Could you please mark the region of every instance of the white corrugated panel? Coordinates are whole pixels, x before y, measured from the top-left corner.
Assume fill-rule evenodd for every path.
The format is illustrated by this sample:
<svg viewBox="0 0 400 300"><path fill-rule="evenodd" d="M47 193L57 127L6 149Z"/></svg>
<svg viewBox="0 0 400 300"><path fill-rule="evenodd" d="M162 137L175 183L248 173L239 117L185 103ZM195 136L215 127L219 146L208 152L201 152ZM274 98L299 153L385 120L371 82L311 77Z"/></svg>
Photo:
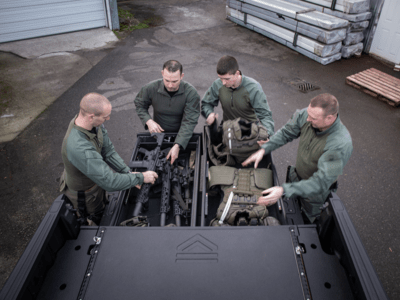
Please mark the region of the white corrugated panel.
<svg viewBox="0 0 400 300"><path fill-rule="evenodd" d="M49 35L102 27L107 26L105 7L104 0L12 0L0 0L0 42L6 42Z"/></svg>

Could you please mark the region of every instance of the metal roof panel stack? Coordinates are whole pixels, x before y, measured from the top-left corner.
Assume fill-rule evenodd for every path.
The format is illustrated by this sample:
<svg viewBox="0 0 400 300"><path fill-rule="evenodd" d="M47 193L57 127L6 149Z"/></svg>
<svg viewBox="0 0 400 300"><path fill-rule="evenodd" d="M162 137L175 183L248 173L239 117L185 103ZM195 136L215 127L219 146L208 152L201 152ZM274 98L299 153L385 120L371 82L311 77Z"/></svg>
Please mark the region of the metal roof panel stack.
<svg viewBox="0 0 400 300"><path fill-rule="evenodd" d="M249 4L234 0L228 0L229 7L240 11L280 26L293 31L297 31L298 33L316 40L323 43L328 44L335 43L343 40L346 36L346 29L344 28L335 29L331 30L327 30L316 26L304 23L297 20L272 11L266 10L268 9L259 8ZM326 26L330 25L328 21L325 25ZM342 27L346 27L344 26L349 23L344 23ZM338 26L335 23L334 26Z"/></svg>
<svg viewBox="0 0 400 300"><path fill-rule="evenodd" d="M328 8L333 8L334 6L334 9L348 14L355 14L364 12L369 11L370 7L370 1L368 0L308 0L306 1L312 3Z"/></svg>
<svg viewBox="0 0 400 300"><path fill-rule="evenodd" d="M268 37L302 54L324 65L340 59L341 57L341 42L328 45L320 43L312 39L299 35L296 36L295 32L286 29L250 15L243 13L238 10L233 9L227 6L227 18L232 21L238 24ZM292 43L295 39L296 43Z"/></svg>
<svg viewBox="0 0 400 300"><path fill-rule="evenodd" d="M280 0L227 0L227 18L240 25L255 31L275 40L308 57L325 65L341 58L341 52L342 42L345 38L347 29L349 22L345 20L303 6Z"/></svg>
<svg viewBox="0 0 400 300"><path fill-rule="evenodd" d="M370 0L310 0L305 1L301 0L285 0L291 3L309 8L313 8L321 12L341 18L350 21L349 25L347 29L347 36L343 44L342 51L343 57L348 58L352 56L361 54L363 47L363 42L364 36L363 32L368 28L369 22L368 20L371 19L372 14L370 11Z"/></svg>

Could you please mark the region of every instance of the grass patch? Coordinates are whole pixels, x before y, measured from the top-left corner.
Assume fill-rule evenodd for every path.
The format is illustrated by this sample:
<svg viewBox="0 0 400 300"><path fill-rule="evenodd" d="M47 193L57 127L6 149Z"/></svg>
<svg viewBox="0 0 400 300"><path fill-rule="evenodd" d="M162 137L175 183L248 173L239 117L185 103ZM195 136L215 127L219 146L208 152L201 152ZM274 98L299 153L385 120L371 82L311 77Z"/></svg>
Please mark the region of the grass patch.
<svg viewBox="0 0 400 300"><path fill-rule="evenodd" d="M127 36L126 35L134 30L142 29L150 27L150 23L152 22L152 18L145 20L141 22L137 20L131 12L127 10L126 9L118 8L118 14L120 25L120 29L118 30L112 30L119 39L121 39Z"/></svg>

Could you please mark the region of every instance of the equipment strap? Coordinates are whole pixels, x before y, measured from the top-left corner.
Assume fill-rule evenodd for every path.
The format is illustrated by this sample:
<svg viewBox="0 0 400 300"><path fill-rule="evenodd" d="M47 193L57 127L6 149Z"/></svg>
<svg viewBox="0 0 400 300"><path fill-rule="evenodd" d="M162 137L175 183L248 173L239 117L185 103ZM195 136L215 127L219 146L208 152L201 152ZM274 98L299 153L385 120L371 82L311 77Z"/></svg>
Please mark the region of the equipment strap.
<svg viewBox="0 0 400 300"><path fill-rule="evenodd" d="M331 10L334 11L335 11L336 5L336 0L333 0L331 6Z"/></svg>
<svg viewBox="0 0 400 300"><path fill-rule="evenodd" d="M78 191L77 194L78 194L78 198L77 200L78 204L78 208L81 220L79 221L83 224L85 225L87 224L87 220L88 215L86 207L85 196L85 192L83 191Z"/></svg>
<svg viewBox="0 0 400 300"><path fill-rule="evenodd" d="M232 200L234 195L232 191L231 192L228 199L227 203L225 207L222 215L221 218L218 223L221 225L222 225L225 218L228 212L231 205Z"/></svg>

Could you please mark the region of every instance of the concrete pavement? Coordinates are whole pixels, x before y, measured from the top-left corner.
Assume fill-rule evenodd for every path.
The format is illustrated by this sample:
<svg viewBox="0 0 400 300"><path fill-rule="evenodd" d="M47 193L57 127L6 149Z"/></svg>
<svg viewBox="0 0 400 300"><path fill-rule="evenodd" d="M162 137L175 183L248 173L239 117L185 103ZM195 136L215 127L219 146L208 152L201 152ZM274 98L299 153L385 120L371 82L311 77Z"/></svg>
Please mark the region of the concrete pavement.
<svg viewBox="0 0 400 300"><path fill-rule="evenodd" d="M400 288L396 280L400 277L400 242L396 227L400 214L397 199L400 193L400 187L396 182L400 169L397 152L400 146L400 134L399 129L400 111L345 84L345 77L372 67L399 78L400 74L371 57L364 55L358 59L341 60L325 67L263 36L225 20L225 1L166 0L124 1L123 5L135 11L135 17L142 15L157 17L161 20L159 26L135 31L78 80L16 138L11 142L1 144L0 151L1 167L0 171L3 208L0 212L0 279L3 284L50 205L57 195L57 180L63 168L60 152L61 143L69 122L78 111L79 101L85 93L93 91L106 95L114 105L111 120L105 124L116 148L124 160L128 161L132 153L137 133L143 131L132 101L143 85L152 80L160 78L162 65L167 59L178 59L184 66L185 80L193 84L202 96L217 77L215 67L218 60L223 54L230 54L238 59L242 72L260 82L268 98L277 130L284 125L296 109L306 107L312 97L320 93L329 92L340 100L340 118L353 136L354 152L339 182L339 195L343 201L362 240L369 256L390 299L400 299ZM297 144L293 142L275 151L273 156L281 183L284 179L286 165L295 163ZM295 79L303 79L321 88L303 95L290 84ZM195 132L201 132L204 121L201 117Z"/></svg>
<svg viewBox="0 0 400 300"><path fill-rule="evenodd" d="M7 142L12 140L23 130L41 113L106 55L119 40L108 28L100 28L91 30L69 33L0 44L0 94L1 98L0 115L0 142Z"/></svg>

